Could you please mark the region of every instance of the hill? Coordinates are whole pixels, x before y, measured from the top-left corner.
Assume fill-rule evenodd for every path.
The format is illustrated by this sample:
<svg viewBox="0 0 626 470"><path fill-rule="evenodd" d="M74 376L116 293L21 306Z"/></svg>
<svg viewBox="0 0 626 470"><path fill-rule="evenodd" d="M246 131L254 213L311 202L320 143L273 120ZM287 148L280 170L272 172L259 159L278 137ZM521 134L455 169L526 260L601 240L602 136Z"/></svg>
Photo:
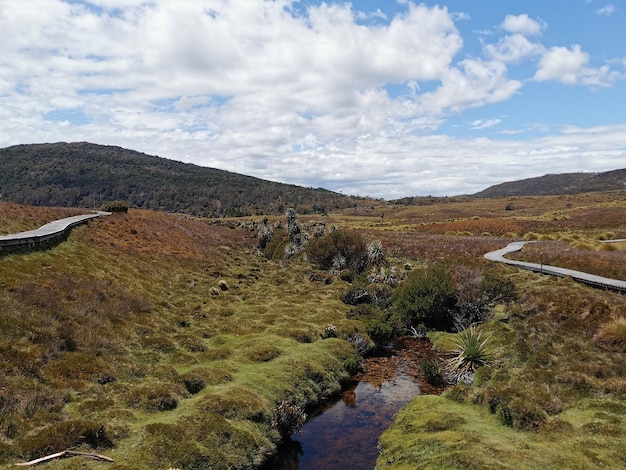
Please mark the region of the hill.
<svg viewBox="0 0 626 470"><path fill-rule="evenodd" d="M577 194L589 192L620 190L626 188L626 169L595 173L578 173L548 174L543 176L498 184L490 187L473 195L474 197L493 198L515 196L531 196Z"/></svg>
<svg viewBox="0 0 626 470"><path fill-rule="evenodd" d="M35 206L98 207L103 201L125 200L131 207L172 212L180 212L212 217L257 214L278 214L293 206L301 213L320 212L354 206L358 198L346 196L323 189L308 188L268 181L221 170L187 164L118 147L81 142L19 145L0 149L0 192L5 199L17 203Z"/></svg>

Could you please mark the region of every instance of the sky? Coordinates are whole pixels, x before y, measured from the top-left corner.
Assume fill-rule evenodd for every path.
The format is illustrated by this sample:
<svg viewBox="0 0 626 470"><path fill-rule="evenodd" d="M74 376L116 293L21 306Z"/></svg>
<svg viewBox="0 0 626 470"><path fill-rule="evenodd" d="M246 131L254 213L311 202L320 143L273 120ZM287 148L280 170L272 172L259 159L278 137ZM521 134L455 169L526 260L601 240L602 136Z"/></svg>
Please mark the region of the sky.
<svg viewBox="0 0 626 470"><path fill-rule="evenodd" d="M552 173L595 172L626 168L626 0L427 1L420 3L409 0L297 1L285 0L0 0L0 148L18 144L83 141L119 146L170 159L306 187L324 188L346 194L392 199L408 196L448 196L471 194L495 184Z"/></svg>

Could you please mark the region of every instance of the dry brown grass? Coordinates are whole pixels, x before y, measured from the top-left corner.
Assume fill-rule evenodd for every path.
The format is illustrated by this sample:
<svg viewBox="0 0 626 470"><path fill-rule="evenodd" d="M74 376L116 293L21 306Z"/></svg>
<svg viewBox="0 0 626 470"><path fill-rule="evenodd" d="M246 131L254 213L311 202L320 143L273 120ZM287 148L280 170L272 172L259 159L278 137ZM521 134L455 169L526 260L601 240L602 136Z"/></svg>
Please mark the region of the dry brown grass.
<svg viewBox="0 0 626 470"><path fill-rule="evenodd" d="M626 280L626 252L620 250L606 251L606 246L594 240L583 241L579 240L572 240L571 242L563 241L541 241L537 243L526 245L521 252L511 254L508 258L524 260L530 262L567 268L615 279Z"/></svg>
<svg viewBox="0 0 626 470"><path fill-rule="evenodd" d="M360 321L348 318L349 308L338 300L348 285L342 281L323 282L327 277L300 261L268 260L255 256L255 231L234 229L240 219L213 226L209 220L132 209L76 228L67 241L49 250L0 258L0 453L7 462L28 456L27 449L42 449L41 438L53 422L76 421L78 416L95 424L112 423L106 430L119 456L131 455L134 463L200 465L210 461L209 444L217 443L223 463L241 465L263 446L266 453L275 444L263 422L274 405L289 396L301 406L339 387L335 379L346 373L344 363L354 361L353 350L334 339L320 340L324 325L334 324L340 337L362 330ZM574 283L488 263L482 255L532 231L541 237L571 236L572 241L596 240L601 233L611 232L618 237L626 233L626 210L613 194L494 200L449 200L439 204L410 207L386 205L348 210L322 220L362 231L366 240L381 239L387 258L394 264L429 264L440 261L496 271L515 280L523 294L520 302L506 311L508 322L501 330L501 346L506 349L508 385L487 390L491 399L499 393L517 406L526 397L537 397L536 415L559 412L557 405L606 392L623 397L626 369L619 343L605 339L612 321L626 314L623 297ZM596 269L599 274L621 276L624 252L573 248L569 241L544 244L544 262L575 264L574 269ZM0 229L30 230L58 217L74 215L74 209L25 208L1 203ZM193 421L199 409L207 410L206 421ZM219 280L226 281L227 290L218 289ZM259 417L252 411L259 404L263 411Z"/></svg>
<svg viewBox="0 0 626 470"><path fill-rule="evenodd" d="M622 348L626 348L626 317L619 316L621 317L616 317L601 325L595 337L596 340L600 342L609 344L616 345Z"/></svg>
<svg viewBox="0 0 626 470"><path fill-rule="evenodd" d="M40 207L24 206L8 202L4 202L0 200L0 235L22 232L35 229L45 224L54 220L81 214L88 213L89 209L73 208L58 208Z"/></svg>

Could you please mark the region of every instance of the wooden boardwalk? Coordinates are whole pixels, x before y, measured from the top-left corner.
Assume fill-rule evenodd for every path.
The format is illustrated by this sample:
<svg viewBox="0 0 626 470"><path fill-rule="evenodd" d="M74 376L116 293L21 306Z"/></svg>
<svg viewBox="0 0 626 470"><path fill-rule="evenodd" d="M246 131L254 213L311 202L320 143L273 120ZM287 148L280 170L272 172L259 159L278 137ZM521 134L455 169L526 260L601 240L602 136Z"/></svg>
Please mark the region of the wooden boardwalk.
<svg viewBox="0 0 626 470"><path fill-rule="evenodd" d="M620 292L626 292L626 281L603 277L579 271L553 266L508 259L504 256L509 253L521 250L524 245L528 243L536 243L533 241L520 241L510 243L504 248L484 254L484 257L491 261L499 262L540 273L552 275L560 277L570 277L575 280L583 283L597 287Z"/></svg>
<svg viewBox="0 0 626 470"><path fill-rule="evenodd" d="M93 218L112 214L108 212L98 211L98 212L70 217L54 221L44 225L37 229L18 233L0 236L0 253L18 248L33 248L59 241L68 235L70 230L75 226L84 223Z"/></svg>

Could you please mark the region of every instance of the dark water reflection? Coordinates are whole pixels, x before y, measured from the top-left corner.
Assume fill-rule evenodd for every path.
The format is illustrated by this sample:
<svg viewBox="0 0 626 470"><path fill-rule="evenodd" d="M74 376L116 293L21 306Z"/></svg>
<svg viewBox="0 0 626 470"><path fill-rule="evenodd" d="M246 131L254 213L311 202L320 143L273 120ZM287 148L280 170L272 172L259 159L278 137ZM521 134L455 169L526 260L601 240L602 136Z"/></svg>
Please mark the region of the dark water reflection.
<svg viewBox="0 0 626 470"><path fill-rule="evenodd" d="M329 404L303 426L301 431L292 436L292 441L284 445L276 460L267 470L357 469L362 470L373 469L377 458L377 442L380 435L390 425L393 415L419 393L419 386L413 377L399 373L393 379L374 385L363 380L354 387L345 391L337 401Z"/></svg>

